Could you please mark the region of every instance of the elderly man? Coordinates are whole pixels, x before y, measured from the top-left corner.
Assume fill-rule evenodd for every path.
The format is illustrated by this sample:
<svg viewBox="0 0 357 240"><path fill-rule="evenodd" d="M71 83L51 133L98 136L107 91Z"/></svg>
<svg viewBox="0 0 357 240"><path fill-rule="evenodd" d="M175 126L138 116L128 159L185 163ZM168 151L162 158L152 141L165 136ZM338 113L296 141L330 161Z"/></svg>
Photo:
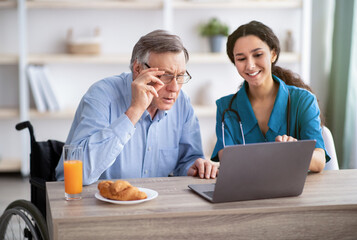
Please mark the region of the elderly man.
<svg viewBox="0 0 357 240"><path fill-rule="evenodd" d="M199 124L188 97L181 90L182 85L188 82L192 78L185 68L189 57L188 53L179 37L162 30L156 30L140 38L134 47L130 64L131 73L123 73L117 76L106 78L92 85L79 104L66 144L79 145L84 148L83 173L83 184L88 185L100 179L116 179L129 178L160 177L172 175L180 176L187 175L203 178L216 178L218 168L212 162L204 159L201 140ZM57 180L63 180L63 160L61 159L56 169Z"/></svg>

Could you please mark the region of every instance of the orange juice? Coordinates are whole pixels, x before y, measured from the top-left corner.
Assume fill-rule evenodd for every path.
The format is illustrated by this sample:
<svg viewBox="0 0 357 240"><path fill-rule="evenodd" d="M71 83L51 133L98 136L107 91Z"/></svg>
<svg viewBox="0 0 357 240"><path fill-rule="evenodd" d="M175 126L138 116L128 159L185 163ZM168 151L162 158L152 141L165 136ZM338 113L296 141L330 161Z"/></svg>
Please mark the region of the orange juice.
<svg viewBox="0 0 357 240"><path fill-rule="evenodd" d="M78 160L66 160L68 161L64 161L64 177L65 189L65 193L70 194L78 194L82 192L82 161Z"/></svg>

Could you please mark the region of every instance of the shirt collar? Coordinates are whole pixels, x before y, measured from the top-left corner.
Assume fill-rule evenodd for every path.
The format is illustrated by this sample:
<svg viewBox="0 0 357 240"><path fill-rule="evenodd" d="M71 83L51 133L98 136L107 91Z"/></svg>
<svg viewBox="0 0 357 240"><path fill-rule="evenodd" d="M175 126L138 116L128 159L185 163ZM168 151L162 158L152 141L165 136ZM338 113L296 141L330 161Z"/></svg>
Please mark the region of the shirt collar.
<svg viewBox="0 0 357 240"><path fill-rule="evenodd" d="M287 107L288 103L289 91L286 84L280 79L274 75L273 76L274 81L278 82L279 83L279 87L272 112L268 123L269 128L276 133L278 133L281 127L284 126L287 120Z"/></svg>
<svg viewBox="0 0 357 240"><path fill-rule="evenodd" d="M233 109L237 109L241 119L244 134L246 134L258 123L253 110L247 94L246 89L248 83L245 81L243 85L239 91L238 90L236 100L232 103L232 107Z"/></svg>
<svg viewBox="0 0 357 240"><path fill-rule="evenodd" d="M154 119L155 120L159 121L167 115L167 111L165 110L158 110L158 111L155 116Z"/></svg>
<svg viewBox="0 0 357 240"><path fill-rule="evenodd" d="M141 119L149 118L147 119L151 121L158 121L158 122L166 116L167 116L168 111L164 110L158 110L153 120L151 117L151 116L147 110L145 110L141 117Z"/></svg>
<svg viewBox="0 0 357 240"><path fill-rule="evenodd" d="M287 110L287 106L289 91L285 83L280 79L273 74L273 80L279 83L279 87L272 112L268 124L269 128L274 132L278 133L280 128L286 122ZM232 109L237 109L241 119L243 127L244 134L249 133L258 123L253 110L246 91L247 86L248 82L244 81L243 85L237 94L236 100L232 104Z"/></svg>

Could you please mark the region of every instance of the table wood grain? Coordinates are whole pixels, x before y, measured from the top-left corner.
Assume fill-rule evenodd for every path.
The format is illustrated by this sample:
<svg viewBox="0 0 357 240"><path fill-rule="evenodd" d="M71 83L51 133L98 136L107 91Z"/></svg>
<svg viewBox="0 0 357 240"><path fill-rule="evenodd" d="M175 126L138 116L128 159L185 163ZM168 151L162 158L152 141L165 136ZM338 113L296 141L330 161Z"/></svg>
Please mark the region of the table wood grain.
<svg viewBox="0 0 357 240"><path fill-rule="evenodd" d="M191 177L180 177L133 179L127 179L132 185L156 190L159 194L157 198L140 204L130 205L118 205L97 200L94 195L97 191L97 183L83 187L83 199L78 201L65 201L64 196L64 182L47 182L47 222L52 239L87 239L232 239L357 239L357 170L333 170L320 173L312 173L308 174L303 192L299 197L291 197L213 204L193 193L186 185L191 184L216 182L213 180L208 180Z"/></svg>

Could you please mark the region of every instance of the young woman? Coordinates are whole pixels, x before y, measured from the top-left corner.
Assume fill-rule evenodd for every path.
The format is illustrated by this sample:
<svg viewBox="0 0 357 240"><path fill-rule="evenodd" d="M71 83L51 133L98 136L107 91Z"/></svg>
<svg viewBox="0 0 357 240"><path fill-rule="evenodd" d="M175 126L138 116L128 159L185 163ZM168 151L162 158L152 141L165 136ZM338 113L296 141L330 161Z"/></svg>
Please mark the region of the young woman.
<svg viewBox="0 0 357 240"><path fill-rule="evenodd" d="M310 171L319 172L323 170L325 164L330 158L326 152L321 132L320 112L316 97L311 93L311 89L296 75L288 70L275 66L280 54L279 40L270 28L259 22L253 21L239 27L228 37L227 46L227 54L239 73L245 81L237 93L223 97L217 101L217 111L216 126L217 142L211 158L218 161L225 146L238 144L277 141L282 142L309 139L316 139L316 145L309 168Z"/></svg>

